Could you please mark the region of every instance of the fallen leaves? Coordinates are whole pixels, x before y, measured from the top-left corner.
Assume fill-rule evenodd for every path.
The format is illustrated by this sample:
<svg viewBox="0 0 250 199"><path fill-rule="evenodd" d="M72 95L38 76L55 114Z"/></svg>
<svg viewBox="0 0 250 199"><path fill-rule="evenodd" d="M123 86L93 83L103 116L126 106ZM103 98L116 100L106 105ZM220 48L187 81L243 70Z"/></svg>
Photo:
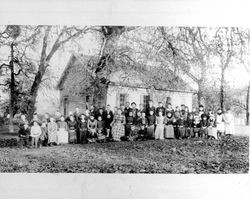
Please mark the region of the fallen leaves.
<svg viewBox="0 0 250 199"><path fill-rule="evenodd" d="M248 156L249 142L248 137L231 137L221 141L215 140L199 140L195 139L183 140L153 140L137 142L128 142L100 143L80 145L69 145L48 147L44 147L37 149L18 148L17 144L14 140L3 143L4 148L0 148L0 172L42 172L57 173L61 172L74 173L80 172L91 173L247 173L249 163ZM4 147L9 145L13 143L12 147Z"/></svg>

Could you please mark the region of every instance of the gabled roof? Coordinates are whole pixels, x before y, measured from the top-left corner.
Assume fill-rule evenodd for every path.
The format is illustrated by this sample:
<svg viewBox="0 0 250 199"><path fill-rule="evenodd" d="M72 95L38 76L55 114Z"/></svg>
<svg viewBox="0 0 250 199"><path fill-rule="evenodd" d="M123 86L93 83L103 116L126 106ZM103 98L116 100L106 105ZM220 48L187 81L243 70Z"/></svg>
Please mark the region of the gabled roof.
<svg viewBox="0 0 250 199"><path fill-rule="evenodd" d="M118 67L109 75L109 80L111 85L131 87L138 88L148 88L146 89L152 88L158 90L172 91L181 92L190 92L194 93L195 91L181 78L175 75L172 71L168 71L169 75L176 77L168 81L164 79L164 82L156 84L152 78L152 71L145 70L145 68L140 69L135 71L132 68ZM78 70L86 70L78 73L74 75L81 78L82 73L86 73L88 69L87 65L88 65L89 60L95 60L97 57L92 56L72 54L61 76L57 85L57 89L62 89L65 81L68 75L71 68L78 64L84 66L77 69ZM157 70L155 74L157 78ZM79 79L78 77L74 79Z"/></svg>
<svg viewBox="0 0 250 199"><path fill-rule="evenodd" d="M74 53L72 53L66 66L57 84L56 88L60 90L61 89L64 82L67 77L68 73L71 68L76 62L76 61L80 62L78 61L82 62L83 65L87 65L87 64L89 60L95 58L92 56L84 55L82 54L78 55ZM86 67L82 67L85 68L86 70Z"/></svg>

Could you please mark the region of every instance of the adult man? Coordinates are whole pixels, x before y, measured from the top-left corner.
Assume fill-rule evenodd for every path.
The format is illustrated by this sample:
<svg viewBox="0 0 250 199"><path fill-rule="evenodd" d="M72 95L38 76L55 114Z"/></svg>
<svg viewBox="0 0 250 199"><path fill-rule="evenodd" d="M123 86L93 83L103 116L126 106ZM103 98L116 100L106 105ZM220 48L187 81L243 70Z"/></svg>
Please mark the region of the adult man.
<svg viewBox="0 0 250 199"><path fill-rule="evenodd" d="M124 112L125 117L128 117L129 113L131 109L130 107L130 103L128 102L126 102Z"/></svg>
<svg viewBox="0 0 250 199"><path fill-rule="evenodd" d="M149 100L149 104L147 108L146 109L146 115L147 117L150 116L150 111L153 111L153 115L155 115L155 107L153 105L153 101L151 100Z"/></svg>
<svg viewBox="0 0 250 199"><path fill-rule="evenodd" d="M131 104L132 107L130 111L132 111L132 115L135 120L137 117L138 109L136 108L136 104L137 103L133 102Z"/></svg>
<svg viewBox="0 0 250 199"><path fill-rule="evenodd" d="M165 116L166 112L165 107L164 109L163 104L164 103L160 102L159 101L158 106L156 109L156 116L159 116L159 111L161 111L163 116Z"/></svg>

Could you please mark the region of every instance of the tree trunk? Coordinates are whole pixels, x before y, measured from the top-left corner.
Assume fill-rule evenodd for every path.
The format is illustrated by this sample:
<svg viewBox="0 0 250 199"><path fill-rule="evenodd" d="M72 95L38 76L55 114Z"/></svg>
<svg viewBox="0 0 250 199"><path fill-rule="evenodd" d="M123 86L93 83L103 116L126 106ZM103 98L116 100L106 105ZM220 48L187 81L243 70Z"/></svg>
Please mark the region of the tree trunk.
<svg viewBox="0 0 250 199"><path fill-rule="evenodd" d="M11 60L9 66L11 75L10 84L10 92L9 109L9 132L12 133L14 132L13 121L14 104L15 87L15 83L14 68L14 43L11 43Z"/></svg>
<svg viewBox="0 0 250 199"><path fill-rule="evenodd" d="M198 85L197 100L198 106L201 105L202 100L203 96L203 89L202 91L203 87L202 81L200 81L199 80Z"/></svg>
<svg viewBox="0 0 250 199"><path fill-rule="evenodd" d="M224 89L225 77L225 71L223 67L222 68L221 74L221 78L220 93L220 104L222 112L224 109L224 91L225 93Z"/></svg>
<svg viewBox="0 0 250 199"><path fill-rule="evenodd" d="M250 126L249 125L249 105L250 91L250 80L249 83L247 90L246 103L246 125Z"/></svg>
<svg viewBox="0 0 250 199"><path fill-rule="evenodd" d="M31 120L33 117L34 112L36 111L35 106L38 93L38 90L40 85L42 81L42 79L45 73L45 68L42 63L42 67L40 64L39 69L39 70L36 75L33 83L31 89L30 94L30 98L28 110L27 116L28 120Z"/></svg>

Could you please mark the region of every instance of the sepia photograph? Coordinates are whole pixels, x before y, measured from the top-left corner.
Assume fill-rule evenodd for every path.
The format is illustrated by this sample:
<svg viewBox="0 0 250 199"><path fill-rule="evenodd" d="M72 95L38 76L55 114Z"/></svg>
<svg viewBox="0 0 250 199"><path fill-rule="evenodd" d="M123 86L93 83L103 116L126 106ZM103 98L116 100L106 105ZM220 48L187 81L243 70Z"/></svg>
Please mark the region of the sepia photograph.
<svg viewBox="0 0 250 199"><path fill-rule="evenodd" d="M159 26L95 25L19 25L7 24L0 27L0 173L87 173L162 174L247 174L249 170L249 142L250 124L249 120L250 72L250 28L222 26L215 27L203 26Z"/></svg>

